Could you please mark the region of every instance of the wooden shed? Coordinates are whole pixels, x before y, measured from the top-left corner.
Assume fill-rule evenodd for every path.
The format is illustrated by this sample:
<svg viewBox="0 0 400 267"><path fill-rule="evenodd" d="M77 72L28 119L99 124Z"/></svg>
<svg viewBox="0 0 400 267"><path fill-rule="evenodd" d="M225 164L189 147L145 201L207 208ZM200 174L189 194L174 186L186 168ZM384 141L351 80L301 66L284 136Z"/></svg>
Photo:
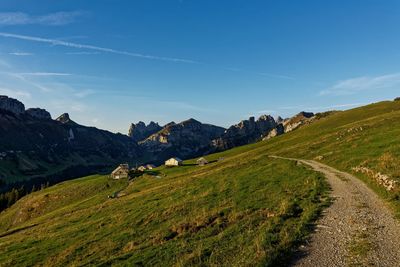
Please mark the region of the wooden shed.
<svg viewBox="0 0 400 267"><path fill-rule="evenodd" d="M156 168L156 166L152 164L148 164L144 166L148 169L146 170L151 170L155 168Z"/></svg>
<svg viewBox="0 0 400 267"><path fill-rule="evenodd" d="M165 166L178 166L182 165L183 161L180 159L176 157L172 158L171 158L166 161L165 162Z"/></svg>
<svg viewBox="0 0 400 267"><path fill-rule="evenodd" d="M129 173L129 165L127 164L120 164L111 174L111 176L114 180L115 179L127 178Z"/></svg>
<svg viewBox="0 0 400 267"><path fill-rule="evenodd" d="M136 169L143 172L148 169L146 168L148 167L141 165L143 166L140 166Z"/></svg>

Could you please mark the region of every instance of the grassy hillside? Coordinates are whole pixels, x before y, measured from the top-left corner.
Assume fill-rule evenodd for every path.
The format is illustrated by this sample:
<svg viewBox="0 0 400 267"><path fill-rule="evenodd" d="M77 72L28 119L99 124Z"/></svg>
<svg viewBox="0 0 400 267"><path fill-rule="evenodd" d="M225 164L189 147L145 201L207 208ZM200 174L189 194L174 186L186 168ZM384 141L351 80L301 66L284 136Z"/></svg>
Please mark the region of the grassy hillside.
<svg viewBox="0 0 400 267"><path fill-rule="evenodd" d="M179 168L160 170L159 178L148 174L127 185L126 181L113 181L105 176L93 176L57 185L25 197L10 209L0 215L0 265L24 265L39 264L64 266L68 264L80 265L89 264L163 265L212 264L223 263L227 266L255 263L271 263L277 260L308 232L308 225L315 217L321 207L320 197L327 189L323 179L317 174L292 162L281 160L272 160L256 153L242 157L238 154L204 167L190 165ZM123 188L120 198L108 199L107 195Z"/></svg>
<svg viewBox="0 0 400 267"><path fill-rule="evenodd" d="M300 129L273 139L208 156L209 160L225 159L203 167L193 166L194 161L186 161L186 166L170 169L160 168L155 176L146 175L129 184L125 181L113 181L105 176L93 176L63 183L24 197L11 208L0 214L0 265L31 265L35 263L43 265L83 265L87 264L106 265L214 265L236 266L251 265L271 265L280 261L293 246L307 234L308 227L326 202L327 185L322 177L301 165L283 160L268 158L269 154L319 160L344 171L351 172L365 181L378 193L392 204L396 211L400 211L399 185L389 192L368 173L355 172L354 167L362 167L400 182L400 102L383 102L343 112L334 113ZM108 200L107 196L122 189L119 198Z"/></svg>
<svg viewBox="0 0 400 267"><path fill-rule="evenodd" d="M264 154L271 154L317 160L327 164L343 171L351 173L363 180L380 195L391 203L399 217L400 215L400 101L387 101L333 114L315 123L269 141L263 145L257 145L257 152ZM397 183L393 190L387 191L383 185L378 183L375 175L379 173L386 176ZM370 173L365 173L355 170L355 167L363 167L369 169Z"/></svg>

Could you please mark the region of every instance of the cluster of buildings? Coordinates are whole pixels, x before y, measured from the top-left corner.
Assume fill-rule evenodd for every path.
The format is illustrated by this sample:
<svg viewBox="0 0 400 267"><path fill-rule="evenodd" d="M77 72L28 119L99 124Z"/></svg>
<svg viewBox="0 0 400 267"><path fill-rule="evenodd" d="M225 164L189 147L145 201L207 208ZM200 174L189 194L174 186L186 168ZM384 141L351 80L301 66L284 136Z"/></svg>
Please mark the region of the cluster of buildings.
<svg viewBox="0 0 400 267"><path fill-rule="evenodd" d="M116 179L128 178L130 170L135 171L139 171L144 172L147 170L151 170L156 167L157 166L155 166L151 164L142 165L136 168L130 169L128 164L120 164L111 174L111 178ZM170 167L180 166L183 165L183 160L179 159L181 158L174 157L165 161L165 166ZM196 161L198 166L203 166L209 163L203 156Z"/></svg>

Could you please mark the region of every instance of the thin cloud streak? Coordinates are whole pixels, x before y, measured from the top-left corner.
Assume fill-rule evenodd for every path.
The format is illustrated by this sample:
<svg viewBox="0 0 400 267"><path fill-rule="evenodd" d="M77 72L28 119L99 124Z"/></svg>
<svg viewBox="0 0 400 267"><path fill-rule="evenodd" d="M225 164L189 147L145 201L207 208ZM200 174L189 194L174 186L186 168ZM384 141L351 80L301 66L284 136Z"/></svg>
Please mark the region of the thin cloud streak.
<svg viewBox="0 0 400 267"><path fill-rule="evenodd" d="M348 103L344 104L340 104L327 106L316 106L312 107L302 106L295 106L281 107L278 109L285 110L295 110L316 111L333 109L338 108L354 107L359 106L365 105L368 103Z"/></svg>
<svg viewBox="0 0 400 267"><path fill-rule="evenodd" d="M66 25L75 22L78 17L83 16L86 12L78 11L74 11L72 12L57 12L39 16L34 16L26 13L20 12L0 12L0 26L25 25L30 25L35 24L42 25L57 26Z"/></svg>
<svg viewBox="0 0 400 267"><path fill-rule="evenodd" d="M72 48L92 50L96 51L109 53L123 55L127 56L140 58L154 60L168 61L172 62L185 63L189 63L193 64L198 62L192 60L176 58L164 57L142 54L136 53L108 48L91 45L75 43L52 39L24 35L14 34L10 33L0 32L1 37L17 39L35 42L45 43L50 44L56 46L63 46Z"/></svg>
<svg viewBox="0 0 400 267"><path fill-rule="evenodd" d="M400 84L400 73L393 73L395 74L390 74L378 76L371 77L369 76L365 76L353 78L337 82L336 84L329 88L320 92L320 95L347 95L354 94L361 91L379 89L390 88Z"/></svg>
<svg viewBox="0 0 400 267"><path fill-rule="evenodd" d="M31 56L35 55L33 53L25 52L10 52L9 55L20 56Z"/></svg>
<svg viewBox="0 0 400 267"><path fill-rule="evenodd" d="M295 78L290 76L277 74L271 73L257 73L262 76L266 76L274 78L277 78L289 80L295 80Z"/></svg>
<svg viewBox="0 0 400 267"><path fill-rule="evenodd" d="M5 88L0 87L0 94L2 95L6 95L12 97L19 98L17 97L27 98L31 98L31 94L29 92L25 91L17 90L13 89Z"/></svg>
<svg viewBox="0 0 400 267"><path fill-rule="evenodd" d="M65 54L70 55L97 55L101 53L97 52L68 52Z"/></svg>
<svg viewBox="0 0 400 267"><path fill-rule="evenodd" d="M69 73L65 73L49 72L33 72L29 73L18 73L19 75L32 76L39 76L43 77L52 76L71 76L73 75Z"/></svg>

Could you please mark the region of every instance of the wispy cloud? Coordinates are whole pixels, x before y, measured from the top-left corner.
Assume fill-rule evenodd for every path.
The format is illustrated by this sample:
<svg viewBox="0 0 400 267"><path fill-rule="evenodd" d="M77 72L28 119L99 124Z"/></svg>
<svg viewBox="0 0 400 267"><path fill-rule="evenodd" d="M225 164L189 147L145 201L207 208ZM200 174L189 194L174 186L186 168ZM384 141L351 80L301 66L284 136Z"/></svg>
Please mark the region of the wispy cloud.
<svg viewBox="0 0 400 267"><path fill-rule="evenodd" d="M280 107L279 109L284 110L288 110L307 111L320 111L333 109L340 108L347 108L365 105L368 103L363 103L357 102L359 103L350 103L340 104L325 106L294 106Z"/></svg>
<svg viewBox="0 0 400 267"><path fill-rule="evenodd" d="M295 78L287 75L278 74L274 73L262 72L256 72L243 69L239 68L231 67L223 67L224 70L235 72L240 72L245 73L262 76L278 79L293 80L295 80Z"/></svg>
<svg viewBox="0 0 400 267"><path fill-rule="evenodd" d="M6 61L0 58L0 66L4 67L8 69L11 68L11 65Z"/></svg>
<svg viewBox="0 0 400 267"><path fill-rule="evenodd" d="M1 88L0 86L0 94L2 95L6 95L11 97L20 98L18 97L27 98L31 98L31 94L29 92L25 91L12 89L6 88Z"/></svg>
<svg viewBox="0 0 400 267"><path fill-rule="evenodd" d="M49 88L31 80L26 77L27 76L19 73L5 73L8 75L15 78L16 79L23 82L40 90L43 92L50 92L53 91Z"/></svg>
<svg viewBox="0 0 400 267"><path fill-rule="evenodd" d="M65 54L70 55L97 55L101 53L97 52L68 52Z"/></svg>
<svg viewBox="0 0 400 267"><path fill-rule="evenodd" d="M84 98L90 95L96 94L95 93L95 91L90 89L84 89L86 90L81 90L74 93L73 95L78 98Z"/></svg>
<svg viewBox="0 0 400 267"><path fill-rule="evenodd" d="M70 76L73 74L67 73L50 72L31 72L29 73L18 73L19 75L32 76L39 76L43 77L54 76Z"/></svg>
<svg viewBox="0 0 400 267"><path fill-rule="evenodd" d="M136 53L125 51L91 45L75 43L52 39L24 35L14 34L10 33L0 32L0 36L2 37L18 39L27 41L45 43L50 44L56 46L61 46L73 48L90 50L95 51L109 53L117 54L127 56L140 58L154 60L169 61L173 62L186 63L200 63L195 61L187 59L176 58L156 56Z"/></svg>
<svg viewBox="0 0 400 267"><path fill-rule="evenodd" d="M336 84L329 88L320 92L320 95L344 95L353 94L361 91L368 90L390 88L400 84L400 73L391 74L369 77L371 76L365 76L353 78L337 82Z"/></svg>
<svg viewBox="0 0 400 267"><path fill-rule="evenodd" d="M31 56L35 54L28 52L27 52L10 52L9 55L20 56Z"/></svg>
<svg viewBox="0 0 400 267"><path fill-rule="evenodd" d="M19 25L24 25L35 24L44 25L57 26L69 24L75 22L77 18L82 16L87 13L80 11L75 11L71 12L59 12L42 15L36 16L21 12L0 12L0 26Z"/></svg>
<svg viewBox="0 0 400 267"><path fill-rule="evenodd" d="M62 96L58 98L53 100L49 100L49 106L54 110L55 110L60 113L73 111L71 112L77 112L81 113L87 111L90 107L83 103L82 102L76 101L68 97L69 96L65 97Z"/></svg>
<svg viewBox="0 0 400 267"><path fill-rule="evenodd" d="M261 110L256 112L258 114L272 114L277 112L274 110Z"/></svg>
<svg viewBox="0 0 400 267"><path fill-rule="evenodd" d="M262 76L266 76L274 78L284 79L289 80L294 80L295 78L290 76L278 74L270 73L257 73Z"/></svg>

